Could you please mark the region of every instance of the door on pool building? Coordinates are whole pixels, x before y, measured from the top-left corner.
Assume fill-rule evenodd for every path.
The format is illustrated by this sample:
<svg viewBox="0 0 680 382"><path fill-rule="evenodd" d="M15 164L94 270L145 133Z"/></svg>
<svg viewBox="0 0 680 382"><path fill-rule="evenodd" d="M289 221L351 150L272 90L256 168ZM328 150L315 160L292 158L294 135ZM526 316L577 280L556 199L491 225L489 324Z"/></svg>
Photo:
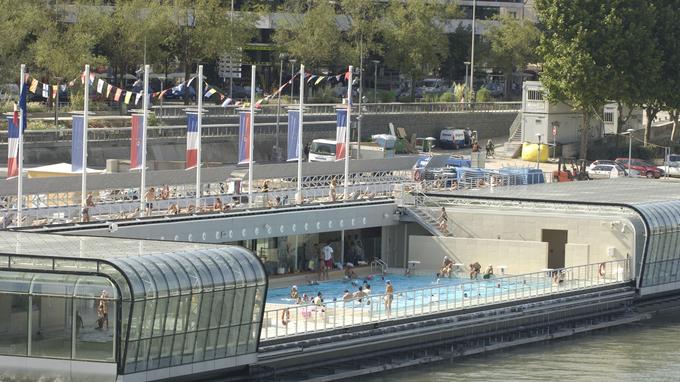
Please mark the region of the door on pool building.
<svg viewBox="0 0 680 382"><path fill-rule="evenodd" d="M543 229L541 242L548 242L548 262L547 267L552 269L563 268L565 265L565 246L568 240L568 230L562 230Z"/></svg>

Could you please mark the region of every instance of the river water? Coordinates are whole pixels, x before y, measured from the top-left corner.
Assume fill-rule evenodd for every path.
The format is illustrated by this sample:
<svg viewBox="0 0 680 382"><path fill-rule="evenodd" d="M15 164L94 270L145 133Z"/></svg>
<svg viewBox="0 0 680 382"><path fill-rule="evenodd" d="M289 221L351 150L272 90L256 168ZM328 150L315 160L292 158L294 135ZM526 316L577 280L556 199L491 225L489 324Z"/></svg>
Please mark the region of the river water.
<svg viewBox="0 0 680 382"><path fill-rule="evenodd" d="M363 378L363 382L485 381L542 381L561 382L592 381L596 382L621 381L680 381L680 311L657 316L651 320L555 341L513 348L465 358L425 365Z"/></svg>

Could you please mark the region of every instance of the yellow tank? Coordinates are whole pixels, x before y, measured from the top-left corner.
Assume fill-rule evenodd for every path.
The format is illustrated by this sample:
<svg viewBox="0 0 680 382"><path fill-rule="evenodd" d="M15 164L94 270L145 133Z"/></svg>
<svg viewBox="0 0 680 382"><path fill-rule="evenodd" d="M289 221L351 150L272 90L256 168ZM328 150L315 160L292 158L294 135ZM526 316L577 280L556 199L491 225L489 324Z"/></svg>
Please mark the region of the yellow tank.
<svg viewBox="0 0 680 382"><path fill-rule="evenodd" d="M529 161L536 161L538 153L538 144L525 142L522 147L522 160ZM549 146L546 144L540 144L540 155L539 162L547 162L549 157Z"/></svg>

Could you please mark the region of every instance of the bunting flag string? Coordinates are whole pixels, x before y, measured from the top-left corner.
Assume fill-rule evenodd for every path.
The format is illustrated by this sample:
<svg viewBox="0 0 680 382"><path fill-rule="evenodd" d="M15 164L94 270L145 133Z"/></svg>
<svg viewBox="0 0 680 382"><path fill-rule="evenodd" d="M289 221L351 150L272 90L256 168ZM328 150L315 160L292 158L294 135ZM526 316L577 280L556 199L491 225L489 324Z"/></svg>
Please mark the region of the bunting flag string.
<svg viewBox="0 0 680 382"><path fill-rule="evenodd" d="M91 72L88 84L93 87L96 81L96 92L108 99L112 97L115 102L123 102L129 105L134 95L134 104L139 104L140 100L143 95L143 91L135 92L123 89L113 85L101 78L96 78L95 74ZM25 77L26 83L30 83L28 90L32 93L40 95L46 99L57 99L60 91L63 92L67 91L67 87L74 87L78 78L71 80L67 84L55 85L51 85L43 83L35 78L31 78L27 73ZM316 75L308 72L304 74L304 80L308 86L318 86L323 83L329 81L341 82L349 78L349 72L343 72L336 75ZM204 81L206 90L204 94L204 98L210 98L216 94L219 96L219 102L222 107L226 107L230 105L241 106L245 103L236 101L219 88ZM266 95L255 103L255 108L260 108L263 103L268 103L271 99L275 98L284 92L287 88L293 84L301 74L297 73L271 94ZM174 90L180 91L190 86L197 76L195 76L177 85L149 94L151 98L161 99L166 96L167 92ZM80 73L80 83L85 85L85 72Z"/></svg>

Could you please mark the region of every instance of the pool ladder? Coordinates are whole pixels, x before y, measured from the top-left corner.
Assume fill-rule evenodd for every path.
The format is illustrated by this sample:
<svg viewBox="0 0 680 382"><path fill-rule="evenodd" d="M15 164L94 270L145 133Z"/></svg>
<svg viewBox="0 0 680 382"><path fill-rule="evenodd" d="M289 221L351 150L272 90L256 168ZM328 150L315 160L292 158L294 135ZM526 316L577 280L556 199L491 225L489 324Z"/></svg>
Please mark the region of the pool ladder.
<svg viewBox="0 0 680 382"><path fill-rule="evenodd" d="M375 259L370 263L371 269L371 273L374 273L374 267L376 268L380 268L381 272L384 274L388 272L388 267L386 263L381 259Z"/></svg>

